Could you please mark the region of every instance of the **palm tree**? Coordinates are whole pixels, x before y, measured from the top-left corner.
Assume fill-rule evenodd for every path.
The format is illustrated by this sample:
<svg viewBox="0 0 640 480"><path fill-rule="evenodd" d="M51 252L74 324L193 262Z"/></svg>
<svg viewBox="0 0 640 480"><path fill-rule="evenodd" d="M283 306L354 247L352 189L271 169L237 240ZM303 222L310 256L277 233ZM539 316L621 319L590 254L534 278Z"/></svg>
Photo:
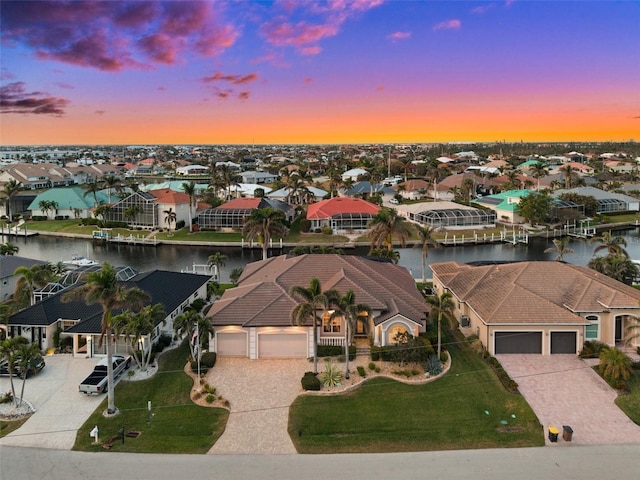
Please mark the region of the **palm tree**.
<svg viewBox="0 0 640 480"><path fill-rule="evenodd" d="M132 312L128 310L114 317L113 318L113 328L116 336L123 335L140 370L146 371L150 360L152 351L151 338L151 333L157 324L164 321L166 317L166 313L162 304L159 303L154 305L148 305L144 307L137 313ZM141 348L143 336L148 338L148 349L146 357Z"/></svg>
<svg viewBox="0 0 640 480"><path fill-rule="evenodd" d="M24 394L24 389L29 370L37 373L36 364L42 360L42 355L39 347L37 343L28 343L22 342L17 346L16 355L17 362L22 378L22 384L20 398L20 400L17 405L20 406L22 402Z"/></svg>
<svg viewBox="0 0 640 480"><path fill-rule="evenodd" d="M621 350L615 347L610 347L602 351L599 356L600 360L599 369L601 373L605 378L616 381L625 381L629 379L632 371L632 359Z"/></svg>
<svg viewBox="0 0 640 480"><path fill-rule="evenodd" d="M216 277L220 278L221 267L225 266L228 257L220 252L216 252L208 257L208 264L207 264L209 268L215 266L216 270Z"/></svg>
<svg viewBox="0 0 640 480"><path fill-rule="evenodd" d="M329 319L338 317L342 317L345 323L345 337L346 341L345 346L346 365L345 378L349 379L349 348L353 341L354 332L356 331L358 318L365 312L367 316L366 326L367 332L370 336L373 330L371 323L372 321L372 309L366 304L356 304L354 291L349 289L344 296L340 296L335 290L329 290L326 294L334 310Z"/></svg>
<svg viewBox="0 0 640 480"><path fill-rule="evenodd" d="M417 225L417 231L419 239L418 243L414 245L414 248L420 247L422 252L421 258L422 276L422 284L426 283L426 262L428 255L428 249L429 245L439 246L439 244L433 237L435 232L435 228L431 226L427 225Z"/></svg>
<svg viewBox="0 0 640 480"><path fill-rule="evenodd" d="M39 264L37 264L30 267L22 266L17 268L13 273L14 277L19 277L16 283L16 287L14 293L14 300L19 303L33 305L34 303L34 293L35 287L44 287L51 279L53 275L50 270Z"/></svg>
<svg viewBox="0 0 640 480"><path fill-rule="evenodd" d="M113 175L104 177L103 182L107 187L107 191L109 202L111 204L111 194L113 188L117 192L122 192L122 182L120 178Z"/></svg>
<svg viewBox="0 0 640 480"><path fill-rule="evenodd" d="M587 266L605 275L628 285L632 285L634 281L638 278L640 272L637 264L624 255L616 254L609 254L604 256L596 256L589 261Z"/></svg>
<svg viewBox="0 0 640 480"><path fill-rule="evenodd" d="M18 351L21 345L28 342L23 336L15 336L17 337L7 338L0 343L0 361L4 361L7 362L7 370L8 368L12 396L16 405L17 399L13 380L16 362L18 359Z"/></svg>
<svg viewBox="0 0 640 480"><path fill-rule="evenodd" d="M538 162L534 163L531 168L533 176L533 177L537 179L537 191L540 191L540 179L548 173L547 169L544 163L538 161Z"/></svg>
<svg viewBox="0 0 640 480"><path fill-rule="evenodd" d="M393 237L399 238L402 246L406 246L406 240L411 234L411 230L405 219L397 214L396 210L384 206L369 222L368 227L370 228L369 237L371 241L371 245L379 248L384 246L389 250L393 250Z"/></svg>
<svg viewBox="0 0 640 480"><path fill-rule="evenodd" d="M145 302L149 300L148 294L137 288L126 289L117 281L117 273L114 267L108 263L104 263L99 271L89 273L86 278L86 283L62 295L62 302L83 300L88 304L98 304L102 307L101 334L99 338L100 348L106 336L108 399L108 414L116 413L114 394L114 385L112 351L113 336L112 327L112 313L114 309L125 308L141 308Z"/></svg>
<svg viewBox="0 0 640 480"><path fill-rule="evenodd" d="M171 224L176 222L177 217L176 212L172 210L172 208L167 209L169 210L164 210L163 212L165 215L165 222L168 223L169 227L169 232L171 232Z"/></svg>
<svg viewBox="0 0 640 480"><path fill-rule="evenodd" d="M562 238L552 240L555 247L550 247L544 250L544 253L556 253L555 261L564 261L564 255L569 254L575 253L575 251L567 246L569 242L570 238L568 237L560 237Z"/></svg>
<svg viewBox="0 0 640 480"><path fill-rule="evenodd" d="M566 165L560 168L562 172L564 177L565 185L565 189L567 189L571 188L573 182L576 175L576 169L570 165Z"/></svg>
<svg viewBox="0 0 640 480"><path fill-rule="evenodd" d="M139 205L131 205L133 206L126 207L123 212L123 216L127 221L133 225L135 224L135 219L137 218L138 214L142 213L142 207Z"/></svg>
<svg viewBox="0 0 640 480"><path fill-rule="evenodd" d="M329 300L326 293L323 293L321 283L319 279L315 277L310 280L309 287L293 286L289 289L289 295L295 300L300 302L296 306L291 313L291 323L294 325L306 325L310 319L313 329L313 346L314 368L314 374L318 374L317 361L317 346L318 340L317 311L319 308L326 312L329 304Z"/></svg>
<svg viewBox="0 0 640 480"><path fill-rule="evenodd" d="M38 208L42 211L47 218L48 218L48 212L51 210L57 210L59 206L57 201L52 200L41 200L38 204Z"/></svg>
<svg viewBox="0 0 640 480"><path fill-rule="evenodd" d="M97 182L95 181L93 182L87 183L82 186L82 187L85 191L83 195L85 197L91 194L93 196L94 202L94 207L98 205L97 194L101 189L101 185Z"/></svg>
<svg viewBox="0 0 640 480"><path fill-rule="evenodd" d="M427 304L431 307L430 312L431 318L434 318L437 323L438 333L437 354L439 359L441 356L441 332L442 320L445 319L449 321L450 325L453 323L454 319L453 311L455 307L452 294L448 291L444 291L440 296L428 296L426 299Z"/></svg>
<svg viewBox="0 0 640 480"><path fill-rule="evenodd" d="M13 199L20 191L22 187L21 183L14 179L12 179L5 184L0 192L0 198L4 199L5 203L5 207L8 220L10 222L12 221L11 204Z"/></svg>
<svg viewBox="0 0 640 480"><path fill-rule="evenodd" d="M196 191L196 187L194 182L185 182L182 184L182 188L185 194L189 195L189 232L192 233L193 231L193 227L192 212L194 205Z"/></svg>
<svg viewBox="0 0 640 480"><path fill-rule="evenodd" d="M4 244L0 244L0 255L12 256L19 252L19 247L9 242L8 242Z"/></svg>
<svg viewBox="0 0 640 480"><path fill-rule="evenodd" d="M112 210L111 206L106 204L102 204L95 207L94 214L95 217L100 218L101 221L103 226L106 225L106 220Z"/></svg>
<svg viewBox="0 0 640 480"><path fill-rule="evenodd" d="M367 256L372 257L388 260L389 261L396 265L399 263L400 257L400 252L396 250L389 250L385 248L370 248L369 252L368 252Z"/></svg>
<svg viewBox="0 0 640 480"><path fill-rule="evenodd" d="M286 236L287 228L284 224L286 219L283 211L271 208L254 209L243 228L243 233L250 242L254 237L258 237L262 244L263 260L268 259L268 250L271 238L275 235L279 235L282 238Z"/></svg>
<svg viewBox="0 0 640 480"><path fill-rule="evenodd" d="M603 232L601 236L595 236L589 239L589 243L601 243L594 250L593 254L595 255L602 250L606 250L608 254L616 254L628 257L628 254L625 248L627 243L624 237L619 236L613 237L611 231L607 232Z"/></svg>
<svg viewBox="0 0 640 480"><path fill-rule="evenodd" d="M189 345L192 359L198 358L203 347L208 341L209 335L213 335L215 331L209 318L204 316L195 310L189 309L174 319L174 329L177 335L184 338L185 337L189 339ZM200 343L194 341L196 336Z"/></svg>

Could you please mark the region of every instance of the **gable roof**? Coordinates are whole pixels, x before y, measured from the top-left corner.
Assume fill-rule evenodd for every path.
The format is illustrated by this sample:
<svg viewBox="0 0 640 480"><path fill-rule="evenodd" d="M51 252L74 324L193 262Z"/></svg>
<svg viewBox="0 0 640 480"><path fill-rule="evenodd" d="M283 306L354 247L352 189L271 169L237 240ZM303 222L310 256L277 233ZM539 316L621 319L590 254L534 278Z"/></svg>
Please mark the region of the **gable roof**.
<svg viewBox="0 0 640 480"><path fill-rule="evenodd" d="M43 265L48 262L43 261L19 256L9 255L0 255L0 278L5 278L13 276L15 270L20 267L24 266L25 267L30 268L35 265Z"/></svg>
<svg viewBox="0 0 640 480"><path fill-rule="evenodd" d="M248 264L239 280L238 287L225 291L221 299L215 302L208 314L213 325L262 326L291 326L290 313L299 302L288 294L289 290L294 285L307 287L313 277L319 278L324 292L334 288L344 295L349 289L354 291L357 303L367 303L377 314L373 322L377 324L393 316L399 314L417 323L422 322L428 309L411 276L406 269L392 264L350 255L330 255L309 254L300 256L279 256Z"/></svg>
<svg viewBox="0 0 640 480"><path fill-rule="evenodd" d="M601 312L611 309L640 309L640 291L586 267L551 261L533 261L475 266L453 262L434 263L430 265L435 277L461 301L466 303L488 324L585 324L584 320L577 313Z"/></svg>
<svg viewBox="0 0 640 480"><path fill-rule="evenodd" d="M379 206L358 198L337 197L335 198L323 200L317 203L309 205L307 212L307 219L321 219L330 218L336 215L347 213L356 213L376 215L380 209Z"/></svg>
<svg viewBox="0 0 640 480"><path fill-rule="evenodd" d="M40 210L39 203L44 200L57 202L60 209L74 208L85 209L95 207L95 203L93 194L88 192L80 187L77 186L73 187L51 188L37 195L37 196L26 209L31 210ZM108 195L103 190L96 192L96 197L98 204L103 203L108 203Z"/></svg>
<svg viewBox="0 0 640 480"><path fill-rule="evenodd" d="M157 203L180 205L178 204L188 204L190 200L189 196L183 192L179 192L172 190L168 188L163 189L154 190L150 190L147 192L157 198Z"/></svg>

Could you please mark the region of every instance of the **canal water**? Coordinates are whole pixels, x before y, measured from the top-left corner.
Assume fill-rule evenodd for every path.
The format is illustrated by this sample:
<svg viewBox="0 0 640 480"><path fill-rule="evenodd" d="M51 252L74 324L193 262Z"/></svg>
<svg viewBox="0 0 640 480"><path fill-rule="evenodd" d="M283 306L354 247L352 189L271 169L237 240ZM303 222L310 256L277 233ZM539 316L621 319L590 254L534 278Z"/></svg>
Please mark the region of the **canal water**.
<svg viewBox="0 0 640 480"><path fill-rule="evenodd" d="M238 247L220 247L184 246L165 244L156 247L94 243L90 240L53 237L39 235L26 238L10 238L11 242L19 247L18 255L56 263L61 261L70 260L74 254L118 266L127 265L139 272L151 271L155 269L177 271L191 269L194 264L206 264L209 256L217 250L228 257L226 264L221 270L221 281L228 281L229 273L236 268L244 268L248 263L262 259L262 252L258 249L251 250ZM463 263L479 261L555 260L554 253L544 253L545 249L553 246L551 239L539 238L532 238L528 245L492 244L429 248L428 253L427 264L446 261L457 261ZM565 261L578 265L586 265L592 257L596 245L580 239L572 239L568 246L576 252L565 256ZM414 278L421 279L421 248L400 248L400 265L410 270ZM640 259L640 238L637 228L613 233L626 239L628 253L632 259ZM346 254L367 255L368 247L344 250ZM274 249L269 255L281 254L279 249ZM8 241L8 237L1 237L1 243ZM428 268L426 276L430 279L431 273Z"/></svg>

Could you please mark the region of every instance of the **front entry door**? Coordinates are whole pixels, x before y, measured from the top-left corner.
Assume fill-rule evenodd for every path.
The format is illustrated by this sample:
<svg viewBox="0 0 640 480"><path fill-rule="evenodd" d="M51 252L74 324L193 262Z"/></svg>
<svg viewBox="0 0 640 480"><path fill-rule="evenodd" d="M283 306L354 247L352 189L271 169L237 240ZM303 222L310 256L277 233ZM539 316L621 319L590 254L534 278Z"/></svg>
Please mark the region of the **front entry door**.
<svg viewBox="0 0 640 480"><path fill-rule="evenodd" d="M615 342L621 342L623 339L623 316L619 316L615 318Z"/></svg>

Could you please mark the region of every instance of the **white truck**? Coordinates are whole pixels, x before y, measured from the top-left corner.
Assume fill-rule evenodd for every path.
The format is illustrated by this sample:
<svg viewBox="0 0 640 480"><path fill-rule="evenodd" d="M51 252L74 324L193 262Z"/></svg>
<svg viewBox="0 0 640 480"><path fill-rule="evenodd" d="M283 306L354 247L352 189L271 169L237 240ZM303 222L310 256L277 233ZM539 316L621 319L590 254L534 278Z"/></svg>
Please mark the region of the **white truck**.
<svg viewBox="0 0 640 480"><path fill-rule="evenodd" d="M108 365L107 358L104 358L98 362L91 374L80 383L79 390L82 393L90 395L95 395L106 392L108 387L108 380L107 369ZM130 367L131 363L131 356L117 355L112 355L114 380L119 377L122 373Z"/></svg>

